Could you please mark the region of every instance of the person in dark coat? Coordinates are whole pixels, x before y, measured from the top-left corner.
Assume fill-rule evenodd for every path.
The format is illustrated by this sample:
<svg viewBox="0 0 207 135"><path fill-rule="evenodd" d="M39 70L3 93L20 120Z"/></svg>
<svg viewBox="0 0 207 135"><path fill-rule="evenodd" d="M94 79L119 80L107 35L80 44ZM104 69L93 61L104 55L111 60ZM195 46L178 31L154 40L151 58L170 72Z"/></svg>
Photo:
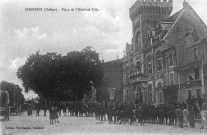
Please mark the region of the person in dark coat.
<svg viewBox="0 0 207 135"><path fill-rule="evenodd" d="M112 120L112 112L113 114L112 109L112 103L110 101L107 106L107 113L109 124L111 124Z"/></svg>
<svg viewBox="0 0 207 135"><path fill-rule="evenodd" d="M189 111L188 119L190 127L193 128L195 128L195 120L194 116L195 118L195 113L192 107L190 107L188 111Z"/></svg>
<svg viewBox="0 0 207 135"><path fill-rule="evenodd" d="M138 110L138 119L141 127L143 125L144 127L144 113L143 115L144 111L142 106L140 106Z"/></svg>
<svg viewBox="0 0 207 135"><path fill-rule="evenodd" d="M55 122L55 124L57 119L57 123L59 123L58 118L59 111L58 107L55 107L54 112Z"/></svg>
<svg viewBox="0 0 207 135"><path fill-rule="evenodd" d="M188 108L191 108L193 105L193 100L190 96L186 101L186 102L188 106Z"/></svg>
<svg viewBox="0 0 207 135"><path fill-rule="evenodd" d="M55 108L53 107L52 106L49 110L49 112L50 116L49 114L50 121L50 125L53 125L54 124L53 121L55 118Z"/></svg>
<svg viewBox="0 0 207 135"><path fill-rule="evenodd" d="M32 115L32 107L30 103L29 103L27 107L27 110L28 116Z"/></svg>
<svg viewBox="0 0 207 135"><path fill-rule="evenodd" d="M198 104L200 108L201 111L202 109L203 100L199 95L197 99L198 103Z"/></svg>
<svg viewBox="0 0 207 135"><path fill-rule="evenodd" d="M176 109L176 116L177 116L180 128L183 128L183 117L184 119L182 108L181 110L181 106L177 106L179 107Z"/></svg>
<svg viewBox="0 0 207 135"><path fill-rule="evenodd" d="M40 103L36 103L36 116L39 116L40 109L41 107Z"/></svg>
<svg viewBox="0 0 207 135"><path fill-rule="evenodd" d="M46 113L49 107L46 100L45 101L43 106L44 112L44 116L46 116Z"/></svg>

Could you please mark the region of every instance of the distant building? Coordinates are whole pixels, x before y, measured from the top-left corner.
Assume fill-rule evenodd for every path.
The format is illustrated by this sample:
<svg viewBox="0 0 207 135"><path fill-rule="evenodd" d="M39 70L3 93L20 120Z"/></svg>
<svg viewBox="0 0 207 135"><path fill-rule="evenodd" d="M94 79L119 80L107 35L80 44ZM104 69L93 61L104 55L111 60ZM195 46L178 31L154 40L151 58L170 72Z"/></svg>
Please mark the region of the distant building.
<svg viewBox="0 0 207 135"><path fill-rule="evenodd" d="M99 88L97 88L97 99L99 102L106 101L117 101L122 102L123 100L123 79L122 74L123 76L123 71L122 66L123 68L123 63L122 59L118 59L116 60L111 61L103 63L102 64L102 68L104 75L102 82Z"/></svg>
<svg viewBox="0 0 207 135"><path fill-rule="evenodd" d="M130 9L130 17L132 21L133 38L131 44L127 43L126 46L126 53L123 62L123 101L130 103L137 103L146 102L144 103L172 104L183 101L192 96L197 97L199 96L207 98L207 35L207 27L189 4L184 0L182 9L173 15L171 17L170 15L173 9L173 0L137 0L134 5Z"/></svg>

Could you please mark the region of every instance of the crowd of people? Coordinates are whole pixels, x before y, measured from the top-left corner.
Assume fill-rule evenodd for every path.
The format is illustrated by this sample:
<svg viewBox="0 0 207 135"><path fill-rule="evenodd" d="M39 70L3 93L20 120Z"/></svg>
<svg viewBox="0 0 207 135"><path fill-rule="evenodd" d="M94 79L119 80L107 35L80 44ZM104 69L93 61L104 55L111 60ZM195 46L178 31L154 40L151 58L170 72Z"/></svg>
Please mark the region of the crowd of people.
<svg viewBox="0 0 207 135"><path fill-rule="evenodd" d="M190 126L191 128L195 128L195 119L200 119L201 117L202 123L202 128L207 128L207 104L200 104L192 98L187 100L187 101L180 104L172 104L168 105L164 104L155 105L142 103L140 104L129 104L122 102L123 103L111 102L93 103L73 102L67 101L69 102L62 102L64 101L49 103L46 102L42 105L37 103L36 110L37 108L36 116L38 116L41 108L44 110L44 116L47 116L47 109L49 112L50 124L59 123L58 119L63 113L63 116L80 117L95 117L96 120L104 121L108 121L110 125L112 123L116 123L123 124L128 123L132 125L136 125L139 123L144 126L146 122L147 123L162 124L180 126L181 128Z"/></svg>

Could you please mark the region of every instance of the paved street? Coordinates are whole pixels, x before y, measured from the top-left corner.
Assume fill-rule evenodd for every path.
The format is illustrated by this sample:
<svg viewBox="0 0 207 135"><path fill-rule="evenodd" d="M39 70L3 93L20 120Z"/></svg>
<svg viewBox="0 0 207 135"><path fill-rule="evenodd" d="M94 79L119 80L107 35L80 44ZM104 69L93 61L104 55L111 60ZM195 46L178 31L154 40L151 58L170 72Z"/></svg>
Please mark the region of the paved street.
<svg viewBox="0 0 207 135"><path fill-rule="evenodd" d="M48 116L44 117L42 112L41 112L39 117L38 117L33 114L34 115L27 117L26 113L20 116L12 116L10 117L10 121L1 121L1 128L3 134L69 134L113 134L166 134L204 134L207 130L203 130L199 129L197 124L196 129L186 128L182 129L174 126L170 126L154 124L147 124L144 126L134 126L127 124L123 125L117 124L108 124L108 122L103 122L95 120L95 118L83 117L60 117L60 123L56 123L55 125L50 125L49 122L49 118ZM39 128L40 129L35 129L35 128Z"/></svg>

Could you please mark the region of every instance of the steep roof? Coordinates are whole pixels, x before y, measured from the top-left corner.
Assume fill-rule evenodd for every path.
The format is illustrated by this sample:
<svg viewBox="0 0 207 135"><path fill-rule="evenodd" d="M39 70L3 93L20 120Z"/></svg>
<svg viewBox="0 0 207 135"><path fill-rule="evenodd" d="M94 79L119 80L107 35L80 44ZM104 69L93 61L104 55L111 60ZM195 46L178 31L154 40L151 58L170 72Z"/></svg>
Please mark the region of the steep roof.
<svg viewBox="0 0 207 135"><path fill-rule="evenodd" d="M171 22L175 22L179 17L180 16L184 9L182 9L180 10L173 15L169 17L166 21Z"/></svg>
<svg viewBox="0 0 207 135"><path fill-rule="evenodd" d="M185 10L184 8L180 10L173 15L169 17L166 21L173 22L172 26L171 27L168 31L169 32L166 32L165 36L162 38L165 39L168 35L169 33L173 28L181 16Z"/></svg>

